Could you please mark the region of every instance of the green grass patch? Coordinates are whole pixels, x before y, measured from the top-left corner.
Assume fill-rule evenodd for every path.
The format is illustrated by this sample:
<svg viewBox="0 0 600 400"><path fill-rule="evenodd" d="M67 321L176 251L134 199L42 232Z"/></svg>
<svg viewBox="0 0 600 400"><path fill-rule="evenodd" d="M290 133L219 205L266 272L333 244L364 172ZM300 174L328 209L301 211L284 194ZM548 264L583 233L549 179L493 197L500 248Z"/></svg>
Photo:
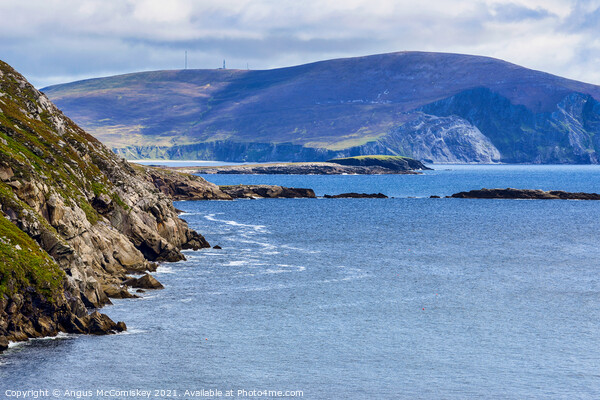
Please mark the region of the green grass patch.
<svg viewBox="0 0 600 400"><path fill-rule="evenodd" d="M52 258L40 248L37 243L3 216L0 215L0 296L5 295L9 296L28 287L33 287L37 292L42 294L52 301L61 289L64 273Z"/></svg>

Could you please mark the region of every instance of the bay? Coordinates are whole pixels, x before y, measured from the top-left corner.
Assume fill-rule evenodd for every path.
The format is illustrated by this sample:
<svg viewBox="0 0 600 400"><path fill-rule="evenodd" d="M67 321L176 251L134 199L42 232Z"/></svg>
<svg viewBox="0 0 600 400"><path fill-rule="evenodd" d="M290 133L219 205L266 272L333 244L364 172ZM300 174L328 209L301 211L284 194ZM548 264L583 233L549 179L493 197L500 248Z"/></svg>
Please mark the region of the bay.
<svg viewBox="0 0 600 400"><path fill-rule="evenodd" d="M182 397L185 390L300 390L306 399L519 398L597 398L600 394L600 294L598 233L600 202L585 201L429 199L430 194L443 195L484 187L511 187L600 192L600 169L596 166L447 166L418 175L350 176L266 176L212 175L204 177L218 184L261 183L314 188L318 195L348 192L383 192L393 199L281 199L175 203L189 224L224 249L187 252L188 261L162 265L156 275L167 289L147 292L138 300L116 300L102 311L128 324L128 333L105 337L65 336L16 345L0 358L0 389L34 388L95 390L99 388L176 390Z"/></svg>

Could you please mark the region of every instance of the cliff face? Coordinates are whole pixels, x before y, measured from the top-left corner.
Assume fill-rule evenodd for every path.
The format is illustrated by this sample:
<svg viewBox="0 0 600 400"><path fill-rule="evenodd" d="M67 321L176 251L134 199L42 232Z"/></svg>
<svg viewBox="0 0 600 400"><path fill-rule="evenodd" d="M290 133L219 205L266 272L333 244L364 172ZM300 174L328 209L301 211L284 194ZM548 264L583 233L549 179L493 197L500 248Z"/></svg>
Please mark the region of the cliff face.
<svg viewBox="0 0 600 400"><path fill-rule="evenodd" d="M522 105L515 105L506 98L485 88L479 88L459 93L454 96L428 105L422 108L424 112L441 116L461 118L467 123L484 133L490 144L497 150L498 160L509 163L598 163L598 151L600 151L600 103L588 94L571 93L558 102L553 111L535 113Z"/></svg>
<svg viewBox="0 0 600 400"><path fill-rule="evenodd" d="M169 199L129 165L63 115L53 104L7 64L0 62L0 222L0 345L7 340L17 340L64 331L98 333L117 329L100 314L87 315L87 309L100 307L109 301L106 292L113 293L124 290L121 286L128 272L139 272L155 269L154 261L176 261L184 258L180 250L184 248L198 249L209 245L202 236L189 229L184 221L180 220Z"/></svg>

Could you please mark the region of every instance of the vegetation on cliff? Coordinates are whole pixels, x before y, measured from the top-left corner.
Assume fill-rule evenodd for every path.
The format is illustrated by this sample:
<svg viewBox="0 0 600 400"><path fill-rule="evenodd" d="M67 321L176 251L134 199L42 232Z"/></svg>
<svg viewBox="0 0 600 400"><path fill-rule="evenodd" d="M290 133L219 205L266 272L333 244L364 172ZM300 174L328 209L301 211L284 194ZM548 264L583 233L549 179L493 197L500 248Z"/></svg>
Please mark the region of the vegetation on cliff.
<svg viewBox="0 0 600 400"><path fill-rule="evenodd" d="M109 302L108 296L123 297L129 272L142 272L155 269L154 261L176 261L184 258L181 249L209 247L207 241L180 220L169 198L158 190L153 183L62 114L48 99L8 65L0 61L0 351L8 340L23 340L32 337L54 334L60 331L83 333L107 333L125 329L99 313L88 315L87 308L97 308Z"/></svg>

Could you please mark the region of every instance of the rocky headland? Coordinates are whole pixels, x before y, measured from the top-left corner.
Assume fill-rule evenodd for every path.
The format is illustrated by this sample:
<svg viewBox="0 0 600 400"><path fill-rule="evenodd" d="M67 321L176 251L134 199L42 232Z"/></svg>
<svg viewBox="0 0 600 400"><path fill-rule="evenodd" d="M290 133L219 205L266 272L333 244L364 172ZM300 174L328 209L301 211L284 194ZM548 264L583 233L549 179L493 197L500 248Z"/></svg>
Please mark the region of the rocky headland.
<svg viewBox="0 0 600 400"><path fill-rule="evenodd" d="M466 192L460 192L446 197L453 198L488 199L537 199L552 200L556 199L571 200L600 200L600 194L580 192L550 191L523 189L505 188L507 189L488 189L484 188L479 190L474 190Z"/></svg>
<svg viewBox="0 0 600 400"><path fill-rule="evenodd" d="M116 155L66 117L52 103L6 63L0 62L0 351L5 349L10 341L21 341L30 338L55 335L59 332L100 334L117 332L126 328L124 323L116 323L95 310L110 302L109 297L128 297L129 274L142 274L156 269L156 262L184 260L181 249L199 249L210 246L206 240L179 218L170 198L160 187L160 181L151 171L134 167ZM170 187L175 197L180 196L180 188Z"/></svg>
<svg viewBox="0 0 600 400"><path fill-rule="evenodd" d="M365 160L356 161L356 164L350 164L355 157L345 159L333 160L326 162L309 162L287 163L259 164L254 164L239 166L203 167L192 168L188 167L179 167L178 170L191 173L212 174L280 174L303 175L342 175L373 174L371 175L384 174L420 174L419 170L426 170L430 169L417 160L410 159L406 159L402 162L394 163L391 162L387 163L377 160L370 164Z"/></svg>

